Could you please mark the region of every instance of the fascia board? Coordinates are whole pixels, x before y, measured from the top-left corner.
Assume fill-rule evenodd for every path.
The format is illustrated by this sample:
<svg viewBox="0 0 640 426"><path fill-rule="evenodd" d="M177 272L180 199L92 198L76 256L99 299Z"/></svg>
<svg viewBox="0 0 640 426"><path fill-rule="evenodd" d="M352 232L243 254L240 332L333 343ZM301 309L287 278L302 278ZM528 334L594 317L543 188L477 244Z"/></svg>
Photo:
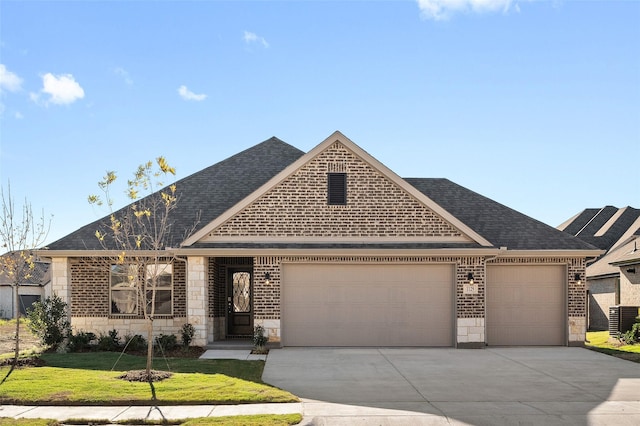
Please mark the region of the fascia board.
<svg viewBox="0 0 640 426"><path fill-rule="evenodd" d="M500 258L527 257L597 257L605 253L605 250L509 250L500 252Z"/></svg>

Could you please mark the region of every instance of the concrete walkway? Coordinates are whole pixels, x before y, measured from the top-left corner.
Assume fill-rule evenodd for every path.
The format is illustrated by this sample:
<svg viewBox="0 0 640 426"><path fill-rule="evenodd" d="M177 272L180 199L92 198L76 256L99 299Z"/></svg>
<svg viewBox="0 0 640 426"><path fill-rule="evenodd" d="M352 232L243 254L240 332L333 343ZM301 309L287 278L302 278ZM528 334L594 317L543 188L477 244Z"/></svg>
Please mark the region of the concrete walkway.
<svg viewBox="0 0 640 426"><path fill-rule="evenodd" d="M293 414L302 412L302 403L281 403L278 404L213 405L154 406L116 406L112 407L80 406L67 407L63 406L30 406L0 405L0 417L27 418L37 418L56 419L62 421L72 419L95 420L108 420L114 423L125 420L161 420L165 419L174 420L202 417L214 417L265 414Z"/></svg>
<svg viewBox="0 0 640 426"><path fill-rule="evenodd" d="M45 407L0 405L0 417L51 418L65 420L76 418L117 421L136 419L183 419L195 417L303 413L302 425L540 425L597 425L636 426L640 424L640 365L580 348L496 348L480 350L431 349L363 349L285 348L270 351L263 376L265 382L292 392L303 399L300 403L208 406ZM227 353L209 353L208 358L214 357L247 359L247 352Z"/></svg>

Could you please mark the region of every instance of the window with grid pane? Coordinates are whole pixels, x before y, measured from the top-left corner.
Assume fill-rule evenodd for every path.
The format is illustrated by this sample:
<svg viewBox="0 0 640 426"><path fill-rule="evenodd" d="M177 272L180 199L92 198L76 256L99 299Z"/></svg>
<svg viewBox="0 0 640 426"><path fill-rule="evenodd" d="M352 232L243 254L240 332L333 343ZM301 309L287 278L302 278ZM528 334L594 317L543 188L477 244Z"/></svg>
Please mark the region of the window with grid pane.
<svg viewBox="0 0 640 426"><path fill-rule="evenodd" d="M138 266L134 264L115 264L110 266L110 313L114 315L129 315L138 313L138 289L137 284Z"/></svg>
<svg viewBox="0 0 640 426"><path fill-rule="evenodd" d="M168 263L160 263L147 266L146 285L147 313L152 313L151 309L154 293L155 290L155 300L153 312L154 315L172 315L172 264ZM155 277L155 287L151 278L151 277Z"/></svg>

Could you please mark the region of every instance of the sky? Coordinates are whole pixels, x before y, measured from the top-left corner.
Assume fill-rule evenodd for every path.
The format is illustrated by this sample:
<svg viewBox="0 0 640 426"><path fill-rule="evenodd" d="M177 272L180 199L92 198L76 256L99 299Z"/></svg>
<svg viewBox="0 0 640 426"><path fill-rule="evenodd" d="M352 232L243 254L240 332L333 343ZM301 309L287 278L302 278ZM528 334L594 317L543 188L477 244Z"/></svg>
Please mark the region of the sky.
<svg viewBox="0 0 640 426"><path fill-rule="evenodd" d="M163 155L176 170L180 179L274 136L307 153L337 129L400 176L446 178L554 227L586 208L640 206L640 1L504 0L308 1L1 1L0 6L0 183L18 205L29 202L37 216L52 220L47 242L54 241L108 213L87 203L87 195L99 193L97 184L107 171L115 171L125 181L140 164ZM125 192L113 194L117 203L126 204Z"/></svg>

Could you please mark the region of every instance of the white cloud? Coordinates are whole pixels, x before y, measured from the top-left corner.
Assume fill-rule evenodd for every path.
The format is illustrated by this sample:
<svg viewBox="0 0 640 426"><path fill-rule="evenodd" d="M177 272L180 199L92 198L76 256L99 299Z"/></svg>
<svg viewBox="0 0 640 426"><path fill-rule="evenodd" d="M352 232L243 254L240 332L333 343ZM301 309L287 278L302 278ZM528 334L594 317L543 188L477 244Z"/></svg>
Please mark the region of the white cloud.
<svg viewBox="0 0 640 426"><path fill-rule="evenodd" d="M128 85L133 85L133 81L130 76L128 72L124 69L120 67L116 67L113 71L115 75L116 75L122 78L124 82Z"/></svg>
<svg viewBox="0 0 640 426"><path fill-rule="evenodd" d="M84 98L84 90L75 80L72 74L64 74L56 76L50 73L48 73L43 76L42 75L43 85L41 92L51 96L46 100L44 101L44 105L48 105L50 103L61 105L71 104L77 100ZM36 103L40 103L40 93L30 93L30 99Z"/></svg>
<svg viewBox="0 0 640 426"><path fill-rule="evenodd" d="M20 91L23 79L14 73L8 70L4 64L0 64L0 92L1 92L6 90L12 92Z"/></svg>
<svg viewBox="0 0 640 426"><path fill-rule="evenodd" d="M183 85L178 88L178 92L181 97L185 100L200 101L202 101L207 98L207 94L196 94L188 89L185 85Z"/></svg>
<svg viewBox="0 0 640 426"><path fill-rule="evenodd" d="M261 37L254 33L248 31L244 31L244 34L243 39L247 44L256 43L262 44L263 47L268 48L269 46L268 42L262 37Z"/></svg>
<svg viewBox="0 0 640 426"><path fill-rule="evenodd" d="M461 12L473 12L477 13L501 11L506 13L512 6L519 11L518 0L417 0L419 8L423 17L427 19L440 20L445 20L450 18L454 13Z"/></svg>
<svg viewBox="0 0 640 426"><path fill-rule="evenodd" d="M14 117L17 119L23 119L24 117L24 115L18 111L16 113L15 111Z"/></svg>

